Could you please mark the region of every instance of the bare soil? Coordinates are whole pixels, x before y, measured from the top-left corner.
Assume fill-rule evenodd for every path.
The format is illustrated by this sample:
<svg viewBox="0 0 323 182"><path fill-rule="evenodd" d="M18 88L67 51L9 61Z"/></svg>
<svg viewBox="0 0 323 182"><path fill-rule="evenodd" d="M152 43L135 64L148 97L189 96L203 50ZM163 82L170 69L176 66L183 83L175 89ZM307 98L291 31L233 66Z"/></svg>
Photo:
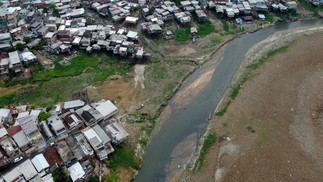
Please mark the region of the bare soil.
<svg viewBox="0 0 323 182"><path fill-rule="evenodd" d="M147 91L139 87L140 88L135 88L135 85L133 79L129 78L125 78L120 76L113 76L113 77L106 81L103 85L101 89L102 90L101 94L102 98L106 98L115 101L118 107L119 108L123 111L130 113L135 111L136 107L146 99L148 95L147 96Z"/></svg>
<svg viewBox="0 0 323 182"><path fill-rule="evenodd" d="M322 92L323 86L323 65L322 58L323 34L303 36L288 47L287 51L276 56L255 71L254 77L245 83L238 96L232 103L223 117L215 119L213 127L218 136L218 142L209 152L200 171L184 179L188 181L284 181L323 181L323 134L323 96Z"/></svg>

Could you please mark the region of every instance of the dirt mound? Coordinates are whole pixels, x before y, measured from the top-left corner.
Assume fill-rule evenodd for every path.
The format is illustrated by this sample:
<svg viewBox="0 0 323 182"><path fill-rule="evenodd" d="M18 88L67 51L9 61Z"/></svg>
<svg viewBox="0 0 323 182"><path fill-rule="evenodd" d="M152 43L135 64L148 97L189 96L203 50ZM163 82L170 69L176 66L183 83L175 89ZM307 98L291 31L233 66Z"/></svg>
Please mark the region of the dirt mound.
<svg viewBox="0 0 323 182"><path fill-rule="evenodd" d="M216 176L216 181L323 181L323 145L322 141L323 123L322 115L323 97L323 67L321 46L323 46L323 37L321 33L300 38L288 48L286 52L276 56L256 71L255 76L243 86L239 95L232 103L225 115L217 120L214 127L219 137L228 136L231 140L216 144L207 156L205 164L198 173L190 177L188 181L214 181ZM239 154L219 155L228 142L239 148Z"/></svg>

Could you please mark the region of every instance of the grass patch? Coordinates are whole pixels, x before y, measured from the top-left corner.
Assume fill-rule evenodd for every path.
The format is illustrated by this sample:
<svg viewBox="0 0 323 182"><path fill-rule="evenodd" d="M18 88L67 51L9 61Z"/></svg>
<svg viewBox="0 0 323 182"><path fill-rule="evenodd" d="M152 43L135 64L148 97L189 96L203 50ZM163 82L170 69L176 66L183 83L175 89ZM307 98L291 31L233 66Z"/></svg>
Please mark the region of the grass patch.
<svg viewBox="0 0 323 182"><path fill-rule="evenodd" d="M112 155L107 164L107 167L112 171L116 171L121 168L128 168L130 167L136 170L139 170L139 166L140 167L138 163L135 159L135 155L133 150L130 147L130 146L123 143L117 147L115 151Z"/></svg>
<svg viewBox="0 0 323 182"><path fill-rule="evenodd" d="M6 105L8 105L14 101L16 95L14 94L9 94L11 95L7 95L0 98L0 108L2 108Z"/></svg>
<svg viewBox="0 0 323 182"><path fill-rule="evenodd" d="M20 103L23 104L29 104L46 107L55 104L59 101L64 101L73 98L73 95L78 91L83 90L86 85L97 85L105 81L109 77L117 74L123 76L133 69L117 62L117 60L106 56L90 56L82 53L81 55L77 56L71 60L69 65L62 65L57 61L55 61L56 67L52 70L45 70L36 65L36 71L33 73L34 79L30 81L35 86L24 88L18 93L5 96L0 98L0 106Z"/></svg>
<svg viewBox="0 0 323 182"><path fill-rule="evenodd" d="M229 100L223 108L219 111L214 114L217 116L223 116L226 112L228 108L231 103L231 100Z"/></svg>
<svg viewBox="0 0 323 182"><path fill-rule="evenodd" d="M197 27L198 34L199 36L204 37L212 33L214 33L218 32L212 24L211 21L208 20L202 23L198 23L198 29Z"/></svg>
<svg viewBox="0 0 323 182"><path fill-rule="evenodd" d="M308 11L313 12L314 15L317 16L320 10L321 12L322 8L323 7L317 7L308 2L304 0L298 0L298 1L302 7L303 7Z"/></svg>
<svg viewBox="0 0 323 182"><path fill-rule="evenodd" d="M33 79L36 80L43 80L47 81L51 79L52 78L62 77L75 76L80 75L86 68L90 67L94 68L98 65L99 61L96 57L89 56L85 54L82 54L75 57L71 60L69 65L63 65L61 64L57 61L55 61L55 68L52 70L45 70L37 71L33 73Z"/></svg>
<svg viewBox="0 0 323 182"><path fill-rule="evenodd" d="M174 31L175 41L179 43L182 43L192 40L192 38L190 34L190 29L188 28L184 28L186 29L177 29Z"/></svg>
<svg viewBox="0 0 323 182"><path fill-rule="evenodd" d="M202 148L200 152L200 154L196 162L194 167L194 171L198 171L202 165L205 159L205 157L210 148L215 144L217 137L215 133L213 132L208 134L207 135L205 138Z"/></svg>
<svg viewBox="0 0 323 182"><path fill-rule="evenodd" d="M222 20L221 22L222 22L223 29L225 33L223 34L235 34L240 33L245 31L246 30L242 27L241 27L234 23L229 23L226 21Z"/></svg>
<svg viewBox="0 0 323 182"><path fill-rule="evenodd" d="M230 27L228 23L227 22L227 21L222 20L221 23L222 21L223 30L227 32L231 31L230 30Z"/></svg>
<svg viewBox="0 0 323 182"><path fill-rule="evenodd" d="M294 9L290 10L289 9L288 13L290 17L297 17L298 15L297 11Z"/></svg>
<svg viewBox="0 0 323 182"><path fill-rule="evenodd" d="M272 23L274 22L275 16L273 13L269 12L265 13L265 20Z"/></svg>
<svg viewBox="0 0 323 182"><path fill-rule="evenodd" d="M229 100L223 108L219 111L214 114L217 116L222 116L226 113L227 109L231 103L238 95L243 85L244 84L252 77L253 71L259 68L260 66L273 57L278 54L284 52L288 49L288 45L281 47L268 52L267 55L256 61L255 61L246 67L247 68L244 74L240 80L232 89Z"/></svg>
<svg viewBox="0 0 323 182"><path fill-rule="evenodd" d="M115 171L110 171L110 174L108 176L106 181L109 182L119 182L119 178L117 172Z"/></svg>

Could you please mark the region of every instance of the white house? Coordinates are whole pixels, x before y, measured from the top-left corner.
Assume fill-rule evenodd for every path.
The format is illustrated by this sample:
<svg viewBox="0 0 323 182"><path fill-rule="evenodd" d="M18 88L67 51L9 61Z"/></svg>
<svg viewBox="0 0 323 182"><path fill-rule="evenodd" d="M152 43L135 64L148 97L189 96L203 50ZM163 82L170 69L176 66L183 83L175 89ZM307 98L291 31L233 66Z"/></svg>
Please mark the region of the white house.
<svg viewBox="0 0 323 182"><path fill-rule="evenodd" d="M85 175L85 171L84 170L79 162L78 162L74 164L68 168L68 171L73 182L74 182L78 180L82 180L83 179Z"/></svg>

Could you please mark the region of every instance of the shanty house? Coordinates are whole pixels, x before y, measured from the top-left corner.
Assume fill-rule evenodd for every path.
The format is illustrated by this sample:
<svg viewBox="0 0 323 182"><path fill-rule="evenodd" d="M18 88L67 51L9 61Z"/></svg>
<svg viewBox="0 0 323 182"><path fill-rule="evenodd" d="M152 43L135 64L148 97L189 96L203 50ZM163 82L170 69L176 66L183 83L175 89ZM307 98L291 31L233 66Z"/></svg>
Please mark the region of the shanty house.
<svg viewBox="0 0 323 182"><path fill-rule="evenodd" d="M83 181L85 175L85 171L84 170L79 162L74 163L76 164L71 165L68 169L69 174L73 182L79 181Z"/></svg>
<svg viewBox="0 0 323 182"><path fill-rule="evenodd" d="M104 119L107 119L111 117L118 112L118 108L109 100L102 100L102 101L95 103L92 104L93 107L100 112Z"/></svg>
<svg viewBox="0 0 323 182"><path fill-rule="evenodd" d="M48 163L43 154L40 154L36 155L33 159L32 157L31 161L35 167L38 173L40 173L40 177L44 176L49 171L49 167L50 167Z"/></svg>

